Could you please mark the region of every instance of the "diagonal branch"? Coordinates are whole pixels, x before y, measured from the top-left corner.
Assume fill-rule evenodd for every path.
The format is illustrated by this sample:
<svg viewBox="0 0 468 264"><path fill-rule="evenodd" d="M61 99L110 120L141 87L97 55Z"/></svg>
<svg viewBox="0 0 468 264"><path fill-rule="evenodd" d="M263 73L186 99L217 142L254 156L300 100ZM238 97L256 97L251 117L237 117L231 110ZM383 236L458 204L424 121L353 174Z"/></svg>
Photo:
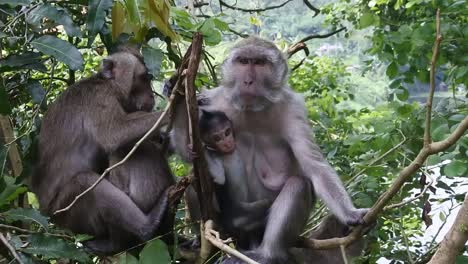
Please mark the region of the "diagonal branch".
<svg viewBox="0 0 468 264"><path fill-rule="evenodd" d="M308 0L303 0L304 4L310 9L315 12L315 13L313 17L315 17L320 14L320 9L311 4Z"/></svg>

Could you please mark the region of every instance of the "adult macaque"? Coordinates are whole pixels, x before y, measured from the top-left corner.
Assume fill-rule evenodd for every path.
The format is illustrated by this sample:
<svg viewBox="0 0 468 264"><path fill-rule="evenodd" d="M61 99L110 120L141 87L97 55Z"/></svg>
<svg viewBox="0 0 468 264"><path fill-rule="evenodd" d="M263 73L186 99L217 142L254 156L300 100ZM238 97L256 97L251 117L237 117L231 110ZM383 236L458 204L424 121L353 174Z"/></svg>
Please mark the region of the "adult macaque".
<svg viewBox="0 0 468 264"><path fill-rule="evenodd" d="M324 158L318 147L311 139L311 133L302 96L292 91L287 84L288 67L284 56L272 42L255 37L250 37L241 41L233 47L222 66L223 79L220 87L204 91L202 95L208 103L203 109L210 111L223 111L232 122L236 139L236 148L246 167L247 187L237 186L230 187L244 190L252 200L270 199L274 201L266 215L267 219L257 239L262 242L255 248L253 242L246 247L253 250L247 254L261 263L288 263L288 249L294 245L305 224L317 194L341 222L347 225L363 224L363 216L368 209L356 209L335 171ZM178 153L187 157L186 113L184 104L180 104L176 116L172 138ZM231 200L238 200L237 194L226 193Z"/></svg>
<svg viewBox="0 0 468 264"><path fill-rule="evenodd" d="M52 221L77 233L84 233L92 235L94 239L84 244L97 254L108 254L126 249L137 241L144 241L153 237L164 215L167 199L165 190L173 181L166 160L152 143L144 143L129 161L111 173L110 178L102 180L95 188L80 199L68 210L54 215L55 211L69 205L75 197L93 184L108 165L123 157L130 148L160 118L160 113L150 112L154 104L151 87L151 79L140 55L131 48L116 53L104 59L99 73L75 84L66 89L50 107L43 120L39 138L38 163L32 176L31 187L38 197L42 212L51 216Z"/></svg>

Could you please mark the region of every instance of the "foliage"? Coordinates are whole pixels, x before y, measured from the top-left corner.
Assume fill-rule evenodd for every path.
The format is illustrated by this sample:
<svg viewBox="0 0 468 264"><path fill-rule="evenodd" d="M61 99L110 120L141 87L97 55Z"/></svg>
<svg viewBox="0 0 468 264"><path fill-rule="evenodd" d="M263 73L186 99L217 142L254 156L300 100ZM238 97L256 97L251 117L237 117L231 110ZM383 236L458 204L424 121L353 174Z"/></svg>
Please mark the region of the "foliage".
<svg viewBox="0 0 468 264"><path fill-rule="evenodd" d="M221 8L216 1L195 10L185 9L186 1L148 0L82 0L60 1L25 0L18 1L0 0L0 114L12 120L15 142L1 142L0 151L0 221L7 227L9 241L24 262L59 262L65 258L82 263L91 262L94 257L85 252L80 242L90 238L81 234L72 234L53 225L37 209L37 201L25 185L35 159L35 148L42 115L67 85L87 76L97 69L101 58L123 43L140 44L150 72L158 83L171 74L187 47L193 32L202 31L205 41L203 65L196 81L197 86L214 86L217 82L218 69L227 47L241 34L258 34L273 40L285 49L306 35L328 32L343 25L349 29L342 35L308 42L310 55L296 54L290 61L291 69L304 59L304 63L291 72L289 83L293 89L304 94L309 117L316 139L326 156L346 184L357 206L371 207L396 176L415 156L421 147L425 108L417 99L426 97L432 46L435 36L435 9L441 8L443 41L438 62L438 90L449 88L450 93L438 93L434 104L431 134L434 140L444 139L468 113L466 101L466 86L468 77L466 37L468 33L465 1L449 0L425 1L421 0L323 1L314 1L323 15L317 16L300 1L292 1L283 7L263 12L245 12ZM448 151L431 156L426 165L438 167L447 181L427 167L405 184L393 201L396 203L418 194L431 177L436 179L432 189L408 205L385 211L368 237L369 244L362 261L375 263L381 256L399 264L427 258L436 242L422 239L424 224L429 225L427 205L460 199L457 191L467 174L468 139L466 135ZM124 252L118 256L118 263L169 263L171 259L168 248L161 240L155 240L146 244L140 252ZM174 156L169 160L174 173L177 177L188 175L190 168ZM8 152L15 148L19 150L23 171L16 176ZM245 8L256 8L278 4L284 1L253 1L237 4ZM309 219L312 227L321 217L324 211L320 210ZM443 199L434 194L436 190L446 194ZM182 223L182 215L177 213L177 224ZM447 215L441 213L438 217L445 219ZM27 229L10 228L21 225ZM158 102L159 107L166 102Z"/></svg>

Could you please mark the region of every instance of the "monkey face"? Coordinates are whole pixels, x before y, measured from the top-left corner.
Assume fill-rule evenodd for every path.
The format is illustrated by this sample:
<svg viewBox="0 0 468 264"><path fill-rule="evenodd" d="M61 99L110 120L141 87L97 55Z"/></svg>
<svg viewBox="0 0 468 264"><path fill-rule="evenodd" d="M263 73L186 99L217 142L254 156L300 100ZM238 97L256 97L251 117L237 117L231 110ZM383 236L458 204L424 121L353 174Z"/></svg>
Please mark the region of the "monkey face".
<svg viewBox="0 0 468 264"><path fill-rule="evenodd" d="M235 105L245 110L261 110L267 105L272 102L276 102L281 93L287 74L287 67L286 62L280 51L275 46L263 46L254 44L240 45L234 49L223 64L223 85L228 88L232 88L230 96ZM249 41L256 41L254 39Z"/></svg>
<svg viewBox="0 0 468 264"><path fill-rule="evenodd" d="M137 75L132 88L132 91L130 95L129 102L127 109L128 112L140 111L144 111L149 112L153 110L155 103L154 99L154 95L151 86L151 82L152 76L145 73L138 76Z"/></svg>

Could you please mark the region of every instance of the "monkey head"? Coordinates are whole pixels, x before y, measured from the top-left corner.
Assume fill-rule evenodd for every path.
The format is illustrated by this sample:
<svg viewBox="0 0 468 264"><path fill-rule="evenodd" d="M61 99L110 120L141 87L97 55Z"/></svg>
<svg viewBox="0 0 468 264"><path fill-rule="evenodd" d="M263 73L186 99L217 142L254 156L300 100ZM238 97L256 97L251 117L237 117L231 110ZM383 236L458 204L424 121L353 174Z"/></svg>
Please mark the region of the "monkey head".
<svg viewBox="0 0 468 264"><path fill-rule="evenodd" d="M224 112L216 111L210 111L203 110L199 120L199 127L202 140L205 145L208 149L216 152L220 154L230 154L236 149L235 138L233 132L232 123L230 119L226 116Z"/></svg>
<svg viewBox="0 0 468 264"><path fill-rule="evenodd" d="M256 37L252 36L238 42L232 49L222 66L223 80L223 86L230 88L231 93L228 94L235 106L244 110L251 110L255 111L260 110L270 103L275 102L281 99L282 90L286 83L288 69L285 57L281 51L272 42Z"/></svg>
<svg viewBox="0 0 468 264"><path fill-rule="evenodd" d="M103 60L99 74L100 74L101 78L113 83L113 87L116 87L119 100L127 112L143 111L150 112L154 106L154 97L151 85L152 76L149 74L142 57L136 48L125 47L119 49L119 51L109 56Z"/></svg>

